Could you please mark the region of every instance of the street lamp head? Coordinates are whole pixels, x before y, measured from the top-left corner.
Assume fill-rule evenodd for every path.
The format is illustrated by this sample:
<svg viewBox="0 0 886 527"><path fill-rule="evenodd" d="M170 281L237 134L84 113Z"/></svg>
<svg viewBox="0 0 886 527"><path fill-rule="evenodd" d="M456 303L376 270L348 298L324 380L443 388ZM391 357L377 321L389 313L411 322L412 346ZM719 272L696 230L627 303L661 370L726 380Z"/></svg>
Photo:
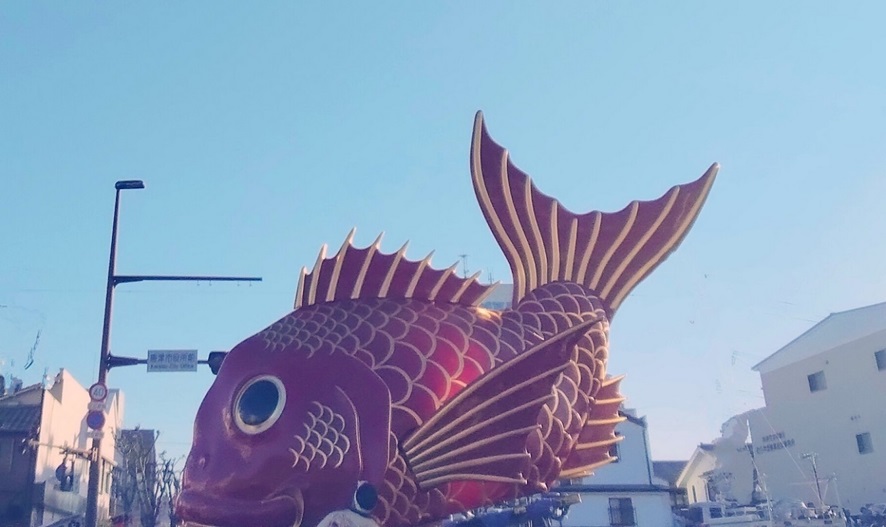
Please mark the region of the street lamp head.
<svg viewBox="0 0 886 527"><path fill-rule="evenodd" d="M145 186L142 180L125 180L121 181L117 181L114 187L118 190L135 189L144 189Z"/></svg>

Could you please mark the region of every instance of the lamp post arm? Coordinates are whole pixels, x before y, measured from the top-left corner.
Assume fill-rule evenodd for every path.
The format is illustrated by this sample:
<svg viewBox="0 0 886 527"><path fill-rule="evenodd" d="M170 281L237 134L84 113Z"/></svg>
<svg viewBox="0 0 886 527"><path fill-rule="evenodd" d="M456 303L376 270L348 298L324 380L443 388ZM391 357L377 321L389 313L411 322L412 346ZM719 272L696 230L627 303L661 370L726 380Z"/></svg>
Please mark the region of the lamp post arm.
<svg viewBox="0 0 886 527"><path fill-rule="evenodd" d="M130 283L148 281L204 281L209 282L213 281L226 282L258 282L262 281L262 277L244 277L222 276L198 276L176 275L116 275L111 278L115 285L123 283Z"/></svg>

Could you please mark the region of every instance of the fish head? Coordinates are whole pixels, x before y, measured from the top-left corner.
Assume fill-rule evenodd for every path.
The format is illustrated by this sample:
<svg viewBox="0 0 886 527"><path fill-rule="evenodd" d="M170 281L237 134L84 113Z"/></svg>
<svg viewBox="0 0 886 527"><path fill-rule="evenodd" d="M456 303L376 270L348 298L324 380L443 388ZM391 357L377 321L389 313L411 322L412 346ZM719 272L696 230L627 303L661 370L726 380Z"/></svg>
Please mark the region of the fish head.
<svg viewBox="0 0 886 527"><path fill-rule="evenodd" d="M350 507L360 485L381 486L388 461L390 414L390 395L381 379L359 360L344 354L310 354L294 343L281 350L270 348L260 336L254 336L235 347L226 357L216 379L203 400L196 417L193 444L185 466L182 491L176 506L178 514L187 521L219 527L253 525L273 527L314 526L329 512Z"/></svg>

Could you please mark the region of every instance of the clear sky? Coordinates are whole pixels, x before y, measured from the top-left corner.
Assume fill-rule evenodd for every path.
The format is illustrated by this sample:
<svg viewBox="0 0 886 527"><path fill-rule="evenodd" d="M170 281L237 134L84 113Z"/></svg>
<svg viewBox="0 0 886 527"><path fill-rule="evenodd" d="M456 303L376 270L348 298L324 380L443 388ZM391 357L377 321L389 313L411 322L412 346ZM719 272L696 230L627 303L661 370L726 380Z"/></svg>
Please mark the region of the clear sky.
<svg viewBox="0 0 886 527"><path fill-rule="evenodd" d="M699 442L711 440L730 415L764 404L753 366L829 313L886 300L883 198L886 194L886 38L883 2L393 2L5 2L0 6L0 371L33 382L64 367L87 387L96 378L115 180L143 178L148 188L123 195L118 266L122 274L226 274L263 276L261 284L137 284L118 287L113 324L113 353L144 357L147 349L228 349L290 310L301 265L312 265L323 242L336 249L352 226L362 247L384 230L386 253L408 240L413 260L436 248L435 264L445 268L466 253L468 268L509 282L509 270L474 200L467 158L474 112L483 109L491 133L543 190L575 211L619 209L633 199L655 199L674 184L696 179L715 160L723 167L705 208L683 245L625 301L612 326L610 372L628 374L622 386L629 405L648 417L654 459L686 459ZM204 367L199 373L146 374L143 366L112 370L109 383L127 394L126 425L160 429L162 448L181 456L188 450L193 415L213 378ZM23 369L38 330L41 334L32 368Z"/></svg>

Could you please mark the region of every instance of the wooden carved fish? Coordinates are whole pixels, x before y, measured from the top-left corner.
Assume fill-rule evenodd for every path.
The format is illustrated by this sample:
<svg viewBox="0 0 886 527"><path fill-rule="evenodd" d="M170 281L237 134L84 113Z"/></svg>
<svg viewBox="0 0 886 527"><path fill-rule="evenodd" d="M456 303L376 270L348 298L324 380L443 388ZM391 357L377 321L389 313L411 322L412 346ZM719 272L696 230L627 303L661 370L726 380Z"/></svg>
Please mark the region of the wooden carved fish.
<svg viewBox="0 0 886 527"><path fill-rule="evenodd" d="M330 514L347 514L393 527L425 523L456 513L549 489L558 479L583 477L612 460L608 454L619 418L619 378L606 375L609 322L628 293L678 246L696 218L719 169L715 163L695 182L674 187L656 201L633 202L619 212L574 214L536 189L529 177L510 163L507 151L490 139L479 112L475 121L470 163L475 191L484 214L512 269L514 285L513 308L499 312L478 307L494 287L456 276L454 266L442 271L430 268L429 259L408 261L404 248L393 254L380 253L379 240L362 250L352 245L353 231L336 255L327 258L325 247L311 272L303 270L292 312L231 350L199 409L177 510L181 518L192 523L228 527L314 527Z"/></svg>

